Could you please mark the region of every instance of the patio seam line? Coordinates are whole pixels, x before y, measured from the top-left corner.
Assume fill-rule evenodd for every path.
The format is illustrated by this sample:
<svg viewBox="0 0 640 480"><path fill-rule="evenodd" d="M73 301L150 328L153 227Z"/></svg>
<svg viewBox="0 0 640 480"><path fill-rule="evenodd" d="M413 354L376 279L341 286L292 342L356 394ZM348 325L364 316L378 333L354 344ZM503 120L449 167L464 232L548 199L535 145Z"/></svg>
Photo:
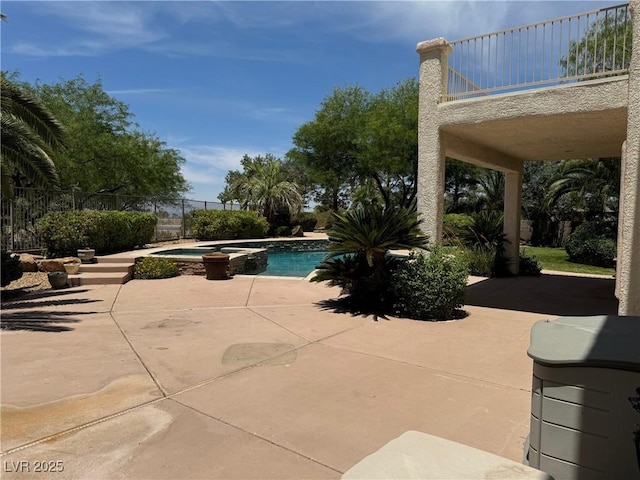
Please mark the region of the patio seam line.
<svg viewBox="0 0 640 480"><path fill-rule="evenodd" d="M123 287L123 284L122 284L118 286L118 289L109 309L109 313L111 313L113 310L117 300Z"/></svg>
<svg viewBox="0 0 640 480"><path fill-rule="evenodd" d="M350 348L336 346L319 343L323 346L353 353L365 355L379 359L386 360L412 366L430 371L436 373L443 374L462 379L475 381L476 382L498 387L508 388L508 389L522 392L531 393L531 389L526 389L480 379L456 373L416 364L401 360L381 356L365 352L348 349ZM321 342L323 339L317 342Z"/></svg>
<svg viewBox="0 0 640 480"><path fill-rule="evenodd" d="M239 431L266 442L274 446L292 453L295 455L299 456L338 473L343 474L344 472L322 462L276 442L260 435L248 431L238 426L228 422L222 419L201 411L191 406L185 404L171 397L170 400L184 407L221 423Z"/></svg>
<svg viewBox="0 0 640 480"><path fill-rule="evenodd" d="M258 312L253 309L253 307L246 307L247 309L260 317L284 330L301 339L308 343L312 343L312 340L308 339L301 335L289 329L273 320Z"/></svg>
<svg viewBox="0 0 640 480"><path fill-rule="evenodd" d="M163 401L167 399L167 397L160 397L109 415L66 429L27 443L9 449L0 453L0 457L15 453L22 450L30 448L49 441L54 438L66 436L76 432L93 426L142 408Z"/></svg>
<svg viewBox="0 0 640 480"><path fill-rule="evenodd" d="M159 381L147 366L144 361L135 348L125 333L120 326L118 322L112 312L110 310L109 315L121 334L124 339L129 346L131 350L137 358L140 363L148 374L156 386L165 399L167 397L167 393Z"/></svg>
<svg viewBox="0 0 640 480"><path fill-rule="evenodd" d="M247 299L246 299L244 307L248 307L248 306L251 296L253 288L254 285L257 277L254 276L251 283L248 294L247 295Z"/></svg>
<svg viewBox="0 0 640 480"><path fill-rule="evenodd" d="M283 305L273 304L255 305L249 306L245 305L233 306L214 306L200 307L178 308L172 309L163 307L162 312L179 312L188 311L211 310L227 310L234 309L257 308L281 308L314 306L314 303L301 303L299 304L289 304ZM116 313L125 313L148 312L158 311L156 309L152 310L146 309L131 309L129 310L115 310ZM104 313L102 312L91 312L94 313ZM103 312L108 314L108 311Z"/></svg>

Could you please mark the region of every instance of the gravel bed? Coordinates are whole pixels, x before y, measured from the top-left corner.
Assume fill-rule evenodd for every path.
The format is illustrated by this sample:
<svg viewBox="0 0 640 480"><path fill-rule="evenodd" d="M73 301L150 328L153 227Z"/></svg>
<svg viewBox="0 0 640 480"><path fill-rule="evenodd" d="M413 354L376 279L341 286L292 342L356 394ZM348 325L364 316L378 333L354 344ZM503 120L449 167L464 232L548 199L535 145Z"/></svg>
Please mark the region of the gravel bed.
<svg viewBox="0 0 640 480"><path fill-rule="evenodd" d="M8 285L0 288L0 292L2 301L8 300L36 291L50 289L51 287L46 272L24 272L21 278L12 282Z"/></svg>

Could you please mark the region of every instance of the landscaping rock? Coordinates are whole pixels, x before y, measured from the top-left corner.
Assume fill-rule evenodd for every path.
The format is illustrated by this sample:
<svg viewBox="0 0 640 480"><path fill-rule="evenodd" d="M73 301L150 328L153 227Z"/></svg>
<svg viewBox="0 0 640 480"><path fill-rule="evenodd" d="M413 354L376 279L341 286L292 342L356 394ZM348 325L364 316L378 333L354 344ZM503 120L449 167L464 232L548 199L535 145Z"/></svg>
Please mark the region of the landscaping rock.
<svg viewBox="0 0 640 480"><path fill-rule="evenodd" d="M301 225L297 225L292 228L292 233L290 234L294 237L304 237L304 232Z"/></svg>
<svg viewBox="0 0 640 480"><path fill-rule="evenodd" d="M20 254L19 256L22 272L38 272L38 261L42 260L43 257L30 254Z"/></svg>
<svg viewBox="0 0 640 480"><path fill-rule="evenodd" d="M48 259L44 259L39 262L40 270L46 272L66 272L64 265L66 263L78 263L81 261L75 257L62 257L64 258Z"/></svg>

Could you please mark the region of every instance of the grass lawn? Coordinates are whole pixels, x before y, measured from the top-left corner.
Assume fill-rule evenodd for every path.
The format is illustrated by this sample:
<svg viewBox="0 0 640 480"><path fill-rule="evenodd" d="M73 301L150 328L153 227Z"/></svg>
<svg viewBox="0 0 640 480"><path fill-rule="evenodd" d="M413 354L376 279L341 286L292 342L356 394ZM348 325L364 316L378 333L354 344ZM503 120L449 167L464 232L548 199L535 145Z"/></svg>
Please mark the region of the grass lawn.
<svg viewBox="0 0 640 480"><path fill-rule="evenodd" d="M564 248L529 247L530 246L521 247L521 252L527 256L531 257L536 256L543 269L549 270L569 272L590 274L613 275L615 272L613 268L607 268L581 264L568 261L568 255Z"/></svg>

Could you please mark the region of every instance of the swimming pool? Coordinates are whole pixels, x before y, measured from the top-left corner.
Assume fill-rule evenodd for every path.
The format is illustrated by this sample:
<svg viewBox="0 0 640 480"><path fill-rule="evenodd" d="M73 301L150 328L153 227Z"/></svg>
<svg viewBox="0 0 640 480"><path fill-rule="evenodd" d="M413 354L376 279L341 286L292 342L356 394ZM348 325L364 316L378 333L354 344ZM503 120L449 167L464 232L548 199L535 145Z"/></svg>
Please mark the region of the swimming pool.
<svg viewBox="0 0 640 480"><path fill-rule="evenodd" d="M268 260L267 269L258 275L272 276L305 277L315 270L317 265L321 263L326 256L328 252L324 251L300 252L268 252Z"/></svg>

